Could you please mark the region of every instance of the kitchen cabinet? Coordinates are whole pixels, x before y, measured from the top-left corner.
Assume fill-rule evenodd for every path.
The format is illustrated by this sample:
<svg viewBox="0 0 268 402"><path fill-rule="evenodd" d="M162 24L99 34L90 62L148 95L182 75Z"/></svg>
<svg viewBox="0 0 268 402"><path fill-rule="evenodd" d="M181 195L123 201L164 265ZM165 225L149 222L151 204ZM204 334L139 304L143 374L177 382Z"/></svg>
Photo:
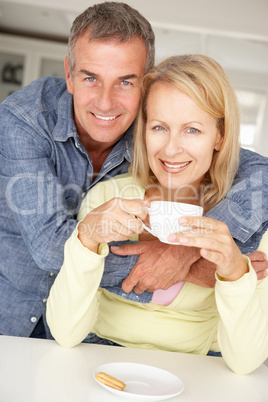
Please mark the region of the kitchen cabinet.
<svg viewBox="0 0 268 402"><path fill-rule="evenodd" d="M53 75L53 76L64 77L64 59L67 53L67 44L50 41L36 39L32 39L14 35L0 34L0 102L2 102L8 95L31 82L39 77Z"/></svg>

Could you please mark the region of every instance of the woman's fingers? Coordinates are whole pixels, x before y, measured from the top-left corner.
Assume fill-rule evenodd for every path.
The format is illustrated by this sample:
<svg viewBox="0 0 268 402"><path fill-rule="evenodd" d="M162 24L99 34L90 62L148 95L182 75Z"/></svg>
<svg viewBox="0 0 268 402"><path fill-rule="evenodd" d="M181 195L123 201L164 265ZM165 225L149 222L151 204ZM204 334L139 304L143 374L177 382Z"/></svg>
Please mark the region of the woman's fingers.
<svg viewBox="0 0 268 402"><path fill-rule="evenodd" d="M118 236L124 236L128 238L135 234L136 233L142 233L143 229L142 223L136 218L124 213L119 216L117 220L112 220L108 221L108 229L110 233L111 234L117 237L115 240L118 240Z"/></svg>
<svg viewBox="0 0 268 402"><path fill-rule="evenodd" d="M181 226L186 226L187 230L171 234L168 238L170 242L178 242L188 246L192 246L202 248L207 248L211 250L218 250L221 246L227 242L230 237L229 231L227 227L224 223L209 218L201 217L184 217L178 220Z"/></svg>
<svg viewBox="0 0 268 402"><path fill-rule="evenodd" d="M210 234L200 233L196 231L178 232L178 241L181 245L200 248L200 253L202 257L217 265L222 265L225 261L230 259L228 257L232 255L232 245L230 240L227 236L220 234L216 235L215 233Z"/></svg>
<svg viewBox="0 0 268 402"><path fill-rule="evenodd" d="M179 220L180 224L187 227L187 230L172 234L169 238L170 241L177 242L185 246L200 248L200 253L202 257L217 265L218 268L232 266L232 261L234 256L237 252L235 244L231 236L228 228L224 223L205 217L184 217Z"/></svg>
<svg viewBox="0 0 268 402"><path fill-rule="evenodd" d="M179 218L179 223L182 227L183 226L202 229L206 232L209 233L212 229L217 230L224 227L227 227L224 223L213 219L201 216L186 216L188 217L183 217Z"/></svg>
<svg viewBox="0 0 268 402"><path fill-rule="evenodd" d="M125 212L130 215L136 217L136 216L143 220L144 219L145 219L148 213L148 211L143 200L137 199L131 199L131 200L120 198L116 198L114 199L115 201L117 206L121 211Z"/></svg>
<svg viewBox="0 0 268 402"><path fill-rule="evenodd" d="M136 214L145 218L147 214L147 210L143 203L143 201L138 199L130 200L119 198L114 198L96 208L89 213L81 224L80 232L80 236L86 237L96 242L108 242L117 240L118 241L127 240L136 233L142 233L143 229L142 223L136 218ZM84 230L82 226L82 225L84 225Z"/></svg>
<svg viewBox="0 0 268 402"><path fill-rule="evenodd" d="M200 248L200 253L202 257L217 265L216 266L218 275L226 280L234 281L238 279L248 271L248 266L239 249L233 239L226 224L216 220L204 217L187 217L179 220L179 223L184 226L190 227L190 229L173 234L170 236L170 240L179 242L182 245Z"/></svg>

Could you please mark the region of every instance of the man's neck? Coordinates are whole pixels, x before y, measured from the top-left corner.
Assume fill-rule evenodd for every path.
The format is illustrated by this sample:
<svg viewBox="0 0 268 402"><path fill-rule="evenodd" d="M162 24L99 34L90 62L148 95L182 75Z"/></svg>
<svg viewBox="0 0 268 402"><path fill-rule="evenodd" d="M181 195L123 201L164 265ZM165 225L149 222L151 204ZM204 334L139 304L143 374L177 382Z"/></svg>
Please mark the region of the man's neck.
<svg viewBox="0 0 268 402"><path fill-rule="evenodd" d="M111 148L106 150L101 153L99 151L95 152L89 151L91 152L88 152L91 158L93 167L93 178L96 178L101 170L102 167L106 159L112 150L113 148L112 146Z"/></svg>
<svg viewBox="0 0 268 402"><path fill-rule="evenodd" d="M85 134L85 135L78 134L81 142L84 146L90 157L92 161L93 169L93 180L97 177L106 159L111 152L117 142L118 141L111 143L105 143L97 142L91 139L89 135Z"/></svg>

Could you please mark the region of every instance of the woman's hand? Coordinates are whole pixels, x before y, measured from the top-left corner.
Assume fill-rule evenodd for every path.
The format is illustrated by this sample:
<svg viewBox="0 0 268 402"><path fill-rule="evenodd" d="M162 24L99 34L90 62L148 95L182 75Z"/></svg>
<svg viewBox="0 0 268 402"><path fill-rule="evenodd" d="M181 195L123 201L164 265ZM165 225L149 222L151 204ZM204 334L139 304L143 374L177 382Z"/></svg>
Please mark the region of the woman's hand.
<svg viewBox="0 0 268 402"><path fill-rule="evenodd" d="M216 266L216 270L221 279L228 281L233 281L237 280L245 274L248 270L247 263L233 239L226 224L223 223L210 218L202 217L183 217L179 219L180 226L189 226L192 229L169 235L169 241L174 242L178 242L182 245L192 247L196 247L200 248L200 255L207 260L214 263Z"/></svg>
<svg viewBox="0 0 268 402"><path fill-rule="evenodd" d="M140 234L143 230L142 224L136 217L144 220L147 214L147 210L142 200L138 199L129 200L121 198L114 198L96 208L87 214L83 221L82 220L78 226L78 237L84 246L88 248L92 251L97 252L98 246L101 243L107 243L113 241L123 241L128 239L136 233Z"/></svg>

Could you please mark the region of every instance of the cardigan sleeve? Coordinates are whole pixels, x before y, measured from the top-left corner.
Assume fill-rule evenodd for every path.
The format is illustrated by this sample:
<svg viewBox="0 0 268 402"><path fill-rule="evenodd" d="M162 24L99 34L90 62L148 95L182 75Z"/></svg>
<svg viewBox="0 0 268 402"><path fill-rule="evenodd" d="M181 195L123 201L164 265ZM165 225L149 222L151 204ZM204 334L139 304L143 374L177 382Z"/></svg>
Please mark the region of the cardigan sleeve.
<svg viewBox="0 0 268 402"><path fill-rule="evenodd" d="M92 252L83 246L77 236L77 228L66 242L64 253L65 256L63 265L51 289L47 304L47 321L53 336L60 345L64 347L72 347L80 343L86 337L93 327L96 319L98 310L97 293L104 269L104 263L105 257L108 253L108 244L99 244L98 254Z"/></svg>
<svg viewBox="0 0 268 402"><path fill-rule="evenodd" d="M218 340L223 358L230 368L238 374L247 374L254 370L264 362L268 356L268 277L258 281L256 273L252 267L249 259L248 258L249 272L237 281L233 282L222 281L217 277L215 289L216 302L220 317L218 332ZM260 250L268 252L268 232L266 232L261 243Z"/></svg>
<svg viewBox="0 0 268 402"><path fill-rule="evenodd" d="M58 275L51 289L47 302L47 310L46 315L48 324L52 335L61 346L72 347L82 342L92 329L96 320L98 311L98 290L104 271L105 258L109 252L109 248L107 244L103 243L99 245L98 254L91 251L84 247L78 238L77 226L75 230L67 241L64 250L64 262ZM144 191L138 186L133 185L132 179L127 173L111 180L100 182L89 191L82 204L78 216L79 221L83 220L88 212L116 196L121 196L121 188L127 188L129 198L137 197L142 198Z"/></svg>

